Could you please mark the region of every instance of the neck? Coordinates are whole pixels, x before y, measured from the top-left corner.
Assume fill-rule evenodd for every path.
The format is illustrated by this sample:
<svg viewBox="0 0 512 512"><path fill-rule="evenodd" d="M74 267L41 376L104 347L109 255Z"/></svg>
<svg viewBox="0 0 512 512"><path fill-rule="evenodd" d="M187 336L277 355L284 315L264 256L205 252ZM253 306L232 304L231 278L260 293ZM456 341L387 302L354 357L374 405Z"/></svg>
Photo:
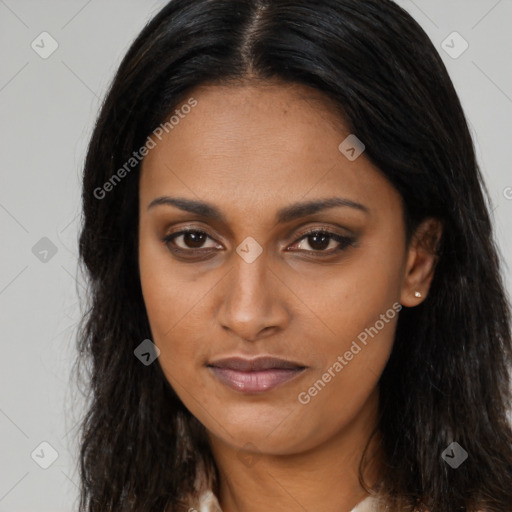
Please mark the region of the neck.
<svg viewBox="0 0 512 512"><path fill-rule="evenodd" d="M377 420L378 391L376 390L369 398L356 418L350 424L345 425L325 442L307 451L286 455L260 454L255 458L250 459L240 456L241 451L209 433L209 439L220 477L218 498L223 512L258 512L267 511L271 502L273 509L288 512L300 510L321 510L325 512L348 512L368 495L359 482L359 464L365 447ZM380 459L378 455L378 443L379 437L377 433L371 440L366 457L369 461L364 472L365 483L371 488L378 480L380 472Z"/></svg>

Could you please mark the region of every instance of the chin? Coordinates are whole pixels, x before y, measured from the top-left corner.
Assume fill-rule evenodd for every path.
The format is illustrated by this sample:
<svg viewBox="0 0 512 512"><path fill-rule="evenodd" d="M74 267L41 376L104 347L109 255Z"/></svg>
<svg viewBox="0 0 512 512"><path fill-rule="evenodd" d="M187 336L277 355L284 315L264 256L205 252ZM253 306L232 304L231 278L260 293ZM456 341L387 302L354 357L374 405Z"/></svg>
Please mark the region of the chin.
<svg viewBox="0 0 512 512"><path fill-rule="evenodd" d="M252 413L239 411L235 408L226 407L222 416L217 418L213 423L210 417L204 424L210 434L235 450L260 452L273 455L289 455L309 449L322 442L319 436L320 432L317 425L306 423L303 418L297 420L296 416L280 409L283 413L276 415L273 407L268 407L268 414L274 418L270 422L264 411L259 410Z"/></svg>

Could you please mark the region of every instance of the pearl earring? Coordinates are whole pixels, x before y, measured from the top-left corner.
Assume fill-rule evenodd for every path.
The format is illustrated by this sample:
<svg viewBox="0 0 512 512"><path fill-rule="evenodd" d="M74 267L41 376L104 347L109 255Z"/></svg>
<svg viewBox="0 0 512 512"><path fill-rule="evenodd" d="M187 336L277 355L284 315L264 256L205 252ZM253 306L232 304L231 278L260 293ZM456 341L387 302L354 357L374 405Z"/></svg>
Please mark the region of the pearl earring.
<svg viewBox="0 0 512 512"><path fill-rule="evenodd" d="M414 297L421 298L422 296L422 294L418 291L416 291L414 295L416 296Z"/></svg>

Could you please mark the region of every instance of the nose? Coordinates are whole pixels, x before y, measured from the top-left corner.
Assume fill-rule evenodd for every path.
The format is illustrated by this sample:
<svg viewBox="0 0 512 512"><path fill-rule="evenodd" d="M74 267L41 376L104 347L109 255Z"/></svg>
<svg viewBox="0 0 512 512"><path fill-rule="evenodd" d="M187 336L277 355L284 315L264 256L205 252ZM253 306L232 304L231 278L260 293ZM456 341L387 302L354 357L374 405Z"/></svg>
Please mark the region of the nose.
<svg viewBox="0 0 512 512"><path fill-rule="evenodd" d="M274 268L270 268L264 252L256 260L249 263L235 253L233 257L233 266L226 276L218 290L219 307L217 311L217 319L223 329L228 330L237 337L247 341L257 341L282 330L288 325L290 315L285 298L291 294Z"/></svg>

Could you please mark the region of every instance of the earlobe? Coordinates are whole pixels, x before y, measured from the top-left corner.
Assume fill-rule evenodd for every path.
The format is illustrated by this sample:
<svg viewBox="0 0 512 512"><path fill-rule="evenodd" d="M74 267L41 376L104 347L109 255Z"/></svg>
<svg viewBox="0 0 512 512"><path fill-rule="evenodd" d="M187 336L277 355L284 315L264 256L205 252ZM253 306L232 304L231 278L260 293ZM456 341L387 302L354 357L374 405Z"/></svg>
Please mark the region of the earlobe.
<svg viewBox="0 0 512 512"><path fill-rule="evenodd" d="M410 243L405 270L400 302L404 307L413 307L419 305L424 301L428 294L438 259L438 253L442 232L442 223L437 219L433 218L429 218L418 227Z"/></svg>

